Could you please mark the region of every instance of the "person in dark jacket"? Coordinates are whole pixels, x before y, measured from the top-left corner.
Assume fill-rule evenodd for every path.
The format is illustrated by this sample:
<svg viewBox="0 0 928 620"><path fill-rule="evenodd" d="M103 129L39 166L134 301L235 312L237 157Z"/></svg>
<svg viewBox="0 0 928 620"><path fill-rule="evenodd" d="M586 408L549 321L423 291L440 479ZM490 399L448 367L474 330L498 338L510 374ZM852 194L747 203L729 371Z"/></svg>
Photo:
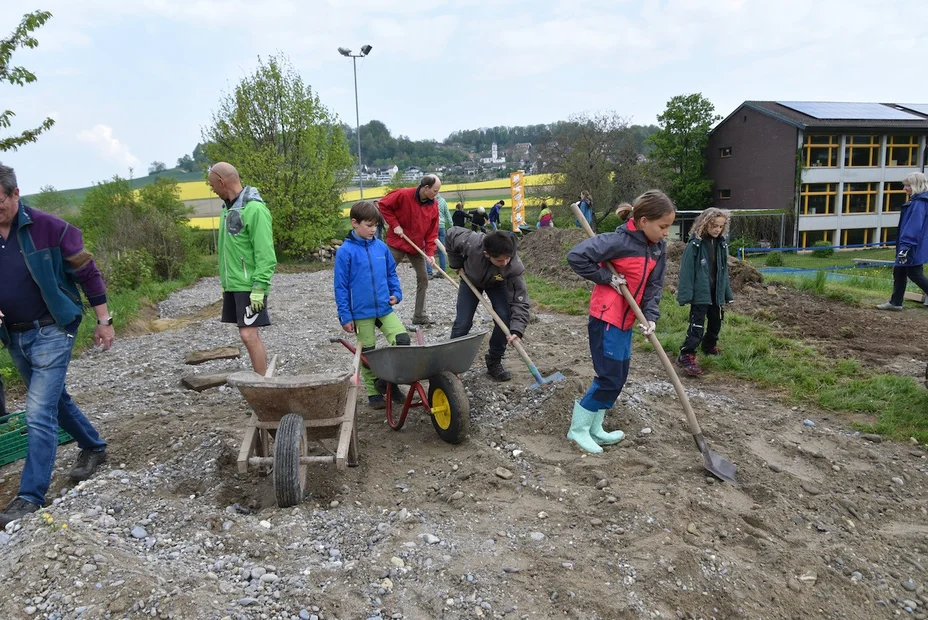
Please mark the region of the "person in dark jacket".
<svg viewBox="0 0 928 620"><path fill-rule="evenodd" d="M486 363L489 376L498 381L509 381L512 375L502 366L502 357L509 342L522 337L529 321L529 299L524 278L524 266L516 253L516 241L514 235L503 230L486 234L469 231L455 226L447 234L447 247L449 267L459 273L463 272L479 291L485 292L494 310L510 330L512 337L508 339L498 325L494 327L490 340ZM452 339L469 334L479 301L468 286L462 282L458 291L456 315L451 334Z"/></svg>
<svg viewBox="0 0 928 620"><path fill-rule="evenodd" d="M456 203L455 210L452 216L452 220L453 226L462 227L466 227L468 222L472 217L464 211L464 205L461 203Z"/></svg>
<svg viewBox="0 0 928 620"><path fill-rule="evenodd" d="M903 188L910 200L902 206L899 218L895 261L893 271L894 283L890 301L876 306L880 310L902 311L907 280L911 280L928 296L928 278L924 275L923 266L928 260L928 182L924 173L916 172L908 175L903 179Z"/></svg>
<svg viewBox="0 0 928 620"><path fill-rule="evenodd" d="M489 216L489 222L493 230L495 231L499 229L500 221L500 216L501 208L505 205L504 200L500 200L494 204L490 211Z"/></svg>
<svg viewBox="0 0 928 620"><path fill-rule="evenodd" d="M0 164L0 273L4 277L0 286L0 337L28 390L26 402L27 452L17 495L0 514L0 527L42 508L49 487L56 457L59 426L74 437L81 449L76 464L70 473L71 481L78 482L88 479L106 460L106 443L88 419L72 400L65 386L67 372L77 331L84 315L79 288L83 291L97 319L94 331L95 342L108 351L116 337L108 309L104 280L91 255L84 247L81 231L55 216L22 204L14 170Z"/></svg>
<svg viewBox="0 0 928 620"><path fill-rule="evenodd" d="M729 222L729 212L716 208L708 208L697 217L692 227L689 240L682 256L678 286L677 301L681 306L690 305L689 325L684 343L681 348L678 363L688 374L699 375L703 372L696 359L696 351L700 344L707 355L721 355L717 344L724 314L723 307L734 300L730 282L728 264L728 246L725 235ZM708 317L708 332L704 328Z"/></svg>
<svg viewBox="0 0 928 620"><path fill-rule="evenodd" d="M481 206L470 214L472 232L486 232L486 225L488 220L485 208Z"/></svg>
<svg viewBox="0 0 928 620"><path fill-rule="evenodd" d="M334 269L334 290L339 322L347 333L357 333L358 345L365 350L373 349L376 342L375 327L379 327L389 343L405 345L410 344L409 334L392 308L402 300L402 292L396 270L396 262L385 243L376 238L377 225L381 217L377 207L367 201L361 201L352 206L350 213L352 229L336 253ZM367 391L369 405L375 409L386 409L386 401L377 388L374 375L368 368L362 366L362 376Z"/></svg>

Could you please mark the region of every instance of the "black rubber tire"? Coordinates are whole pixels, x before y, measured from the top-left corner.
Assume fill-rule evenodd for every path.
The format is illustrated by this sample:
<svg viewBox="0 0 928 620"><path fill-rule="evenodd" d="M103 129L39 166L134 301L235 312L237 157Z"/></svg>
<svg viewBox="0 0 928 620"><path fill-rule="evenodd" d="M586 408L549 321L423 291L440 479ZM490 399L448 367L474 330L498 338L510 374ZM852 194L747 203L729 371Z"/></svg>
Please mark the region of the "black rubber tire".
<svg viewBox="0 0 928 620"><path fill-rule="evenodd" d="M307 454L307 437L303 416L291 413L284 416L281 420L276 434L274 454L274 469L273 473L276 497L278 506L282 508L289 507L299 504L302 500L307 478L307 466L300 464L300 457Z"/></svg>
<svg viewBox="0 0 928 620"><path fill-rule="evenodd" d="M439 393L439 401L446 400L449 412L433 411L431 419L436 432L443 441L453 444L461 443L468 436L470 423L470 413L469 402L463 385L457 376L449 372L443 372L430 378L428 395L430 408L440 407L444 404L436 401L436 393Z"/></svg>

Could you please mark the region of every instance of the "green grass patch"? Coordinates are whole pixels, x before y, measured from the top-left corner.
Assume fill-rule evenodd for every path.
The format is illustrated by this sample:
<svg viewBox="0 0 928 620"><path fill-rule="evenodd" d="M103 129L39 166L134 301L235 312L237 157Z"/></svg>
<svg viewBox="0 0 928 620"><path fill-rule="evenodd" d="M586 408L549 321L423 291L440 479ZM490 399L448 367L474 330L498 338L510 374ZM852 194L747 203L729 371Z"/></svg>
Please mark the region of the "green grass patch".
<svg viewBox="0 0 928 620"><path fill-rule="evenodd" d="M730 376L781 393L788 403L809 403L831 411L866 415L875 420L872 424L852 421L852 426L864 432L877 432L889 438L903 440L913 436L921 442L928 442L928 394L914 378L889 375L867 375L856 359L826 356L799 340L784 337L776 333L771 324L755 317L726 312L719 345L724 354L717 357L700 356L700 364L713 374ZM529 294L544 307L571 314L586 315L590 293L583 289L560 289L538 277L528 276ZM679 306L671 295L665 295L661 303L661 318L658 322L658 339L673 360L682 343L688 326L689 306ZM636 349L644 353L652 350L648 341L636 331ZM824 289L824 295L841 297L846 293L832 290L830 281ZM822 286L813 281L808 287ZM705 380L711 384L711 376Z"/></svg>
<svg viewBox="0 0 928 620"><path fill-rule="evenodd" d="M539 277L531 275L526 275L526 283L530 299L534 301L542 308L568 315L585 315L588 311L589 307L590 291L581 287L568 289L556 286Z"/></svg>
<svg viewBox="0 0 928 620"><path fill-rule="evenodd" d="M788 252L782 252L783 266L808 269L819 269L843 266L852 266L856 264L853 259L888 260L893 260L895 255L894 247L869 249L837 251L830 257L819 258L812 256L811 252L798 253ZM746 260L757 268L764 267L769 253L748 253Z"/></svg>

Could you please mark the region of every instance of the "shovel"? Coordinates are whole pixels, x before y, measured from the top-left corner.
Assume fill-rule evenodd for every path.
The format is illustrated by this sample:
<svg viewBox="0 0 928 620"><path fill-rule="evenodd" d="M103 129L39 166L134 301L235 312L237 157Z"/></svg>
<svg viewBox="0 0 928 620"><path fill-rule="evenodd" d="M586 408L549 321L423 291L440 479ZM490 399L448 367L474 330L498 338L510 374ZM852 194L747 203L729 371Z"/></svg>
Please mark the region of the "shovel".
<svg viewBox="0 0 928 620"><path fill-rule="evenodd" d="M693 437L703 457L705 469L720 480L727 482L736 483L735 475L736 469L735 465L711 450L708 445L703 435L694 411L691 406L683 386L670 360L657 338L653 332L647 336L650 343L657 353L665 370L672 382L678 398L682 405ZM637 303L625 284L619 286L623 296L639 322L647 326L648 322ZM588 236L594 237L595 235L576 203L571 206L578 221L583 227ZM606 262L607 266L614 274L618 274L612 262Z"/></svg>
<svg viewBox="0 0 928 620"><path fill-rule="evenodd" d="M547 377L543 377L531 360L521 343L521 339L517 339L511 342L535 379L535 383L531 384L527 389L537 389L547 383L565 380L562 373L556 372ZM462 272L461 277L484 307L489 312L493 319L508 339L513 336L505 323L493 309L491 304L476 288ZM441 269L437 265L432 269L436 269L458 289L460 285L446 272ZM399 235L424 257L428 256L404 234ZM440 251L447 256L447 252L444 246L436 239L436 244Z"/></svg>

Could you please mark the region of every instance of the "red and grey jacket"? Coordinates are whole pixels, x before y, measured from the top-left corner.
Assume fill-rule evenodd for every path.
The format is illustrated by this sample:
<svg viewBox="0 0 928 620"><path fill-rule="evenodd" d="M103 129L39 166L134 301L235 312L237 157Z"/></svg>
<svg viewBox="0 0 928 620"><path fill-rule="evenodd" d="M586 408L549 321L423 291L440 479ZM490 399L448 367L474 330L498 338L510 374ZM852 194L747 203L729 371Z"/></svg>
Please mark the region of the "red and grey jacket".
<svg viewBox="0 0 928 620"><path fill-rule="evenodd" d="M438 209L435 200L423 203L419 199L419 188L404 188L393 191L380 199L378 206L388 226L386 242L388 246L396 248L407 253L416 254L416 249L393 232L396 227L401 226L405 235L429 256L434 256L437 248L436 241L438 237L439 221Z"/></svg>
<svg viewBox="0 0 928 620"><path fill-rule="evenodd" d="M662 294L666 260L666 242L650 243L642 232L636 229L633 220L629 220L613 233L604 233L581 242L568 253L567 260L572 269L579 275L596 283L591 296L589 315L624 330L632 329L636 322L636 318L623 297L610 284L612 273L604 263L611 262L618 272L626 278L628 288L648 320L656 322L660 315L659 304Z"/></svg>
<svg viewBox="0 0 928 620"><path fill-rule="evenodd" d="M81 231L58 217L26 206L20 200L18 213L17 240L31 275L38 286L50 313L60 327L75 329L82 315L83 311L78 285L83 289L90 305L96 306L107 302L104 281L91 255L84 247ZM10 340L4 323L0 323L0 340L8 344Z"/></svg>

